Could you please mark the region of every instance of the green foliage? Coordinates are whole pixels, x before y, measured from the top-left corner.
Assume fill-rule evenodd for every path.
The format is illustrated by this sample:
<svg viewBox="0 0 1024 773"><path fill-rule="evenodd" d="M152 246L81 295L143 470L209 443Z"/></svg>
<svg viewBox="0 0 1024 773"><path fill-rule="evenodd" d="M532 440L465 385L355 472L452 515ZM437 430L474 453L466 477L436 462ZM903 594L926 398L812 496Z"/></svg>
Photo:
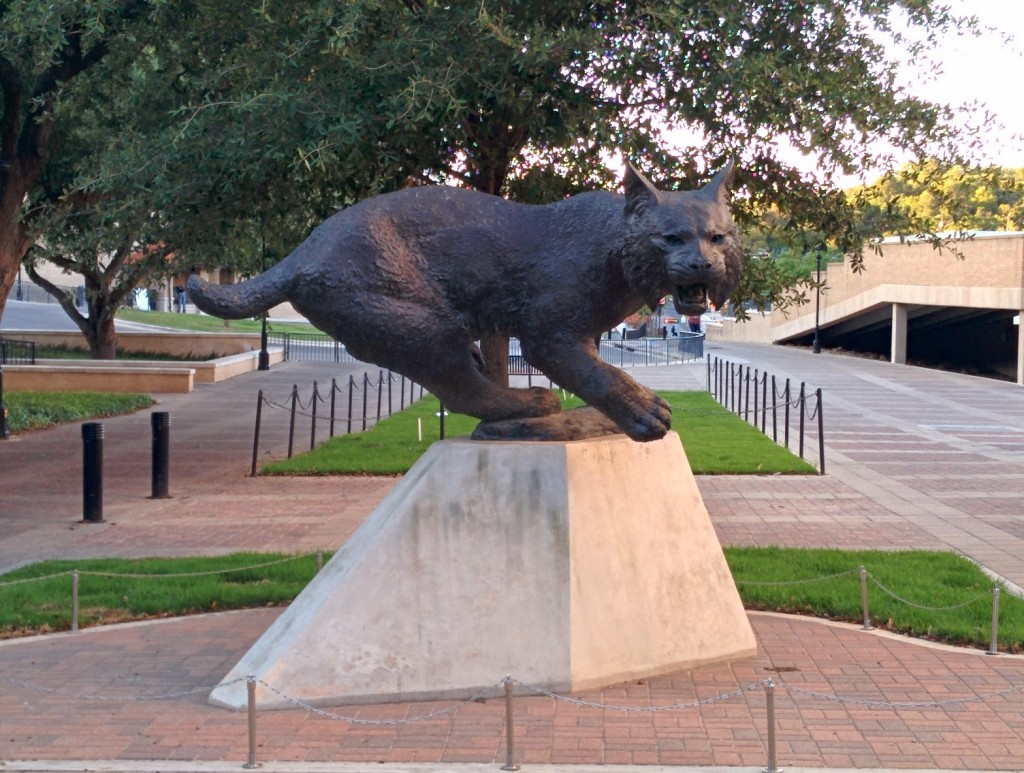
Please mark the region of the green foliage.
<svg viewBox="0 0 1024 773"><path fill-rule="evenodd" d="M147 395L126 393L54 392L4 391L4 401L8 408L10 431L16 433L45 428L65 423L101 418L131 413L151 406L156 402Z"/></svg>
<svg viewBox="0 0 1024 773"><path fill-rule="evenodd" d="M928 232L979 230L1024 230L1024 169L987 168L967 167L961 164L947 164L934 159L906 164L896 171L884 176L871 186L851 190L848 195L862 210L866 229L876 230L888 235L915 235Z"/></svg>
<svg viewBox="0 0 1024 773"><path fill-rule="evenodd" d="M794 549L775 547L729 547L724 550L746 608L808 614L859 623L863 621L858 567L864 566L869 576L869 613L873 626L908 635L968 646L988 646L991 633L992 581L977 565L957 554L925 551L849 551L829 549ZM1008 600L1000 608L998 640L1001 651L1024 652L1024 600L1008 594L1004 588L1003 598Z"/></svg>
<svg viewBox="0 0 1024 773"><path fill-rule="evenodd" d="M148 311L121 308L118 313L118 318L128 321L168 328L206 332L260 333L262 325L261 321L253 319L233 320L223 320L203 314L184 314L172 312ZM320 331L307 322L299 320L294 322L268 322L268 331L275 332L316 333Z"/></svg>
<svg viewBox="0 0 1024 773"><path fill-rule="evenodd" d="M679 433L693 472L699 474L815 473L815 468L774 443L756 429L718 405L709 394L701 392L659 392L673 407L673 428ZM431 395L426 395L404 411L389 417L365 432L337 436L306 453L264 465L262 472L272 474L404 474L440 435L439 402ZM479 420L460 414L450 414L445 417L445 437L468 436ZM582 401L571 395L563 395L563 408L581 407Z"/></svg>
<svg viewBox="0 0 1024 773"><path fill-rule="evenodd" d="M71 561L49 561L33 564L0 576L0 638L44 632L68 630L70 626L71 570L79 571L79 623L81 627L143 619L252 607L287 605L316 574L315 555L237 553L213 558L94 559ZM41 578L31 582L23 582L31 578Z"/></svg>

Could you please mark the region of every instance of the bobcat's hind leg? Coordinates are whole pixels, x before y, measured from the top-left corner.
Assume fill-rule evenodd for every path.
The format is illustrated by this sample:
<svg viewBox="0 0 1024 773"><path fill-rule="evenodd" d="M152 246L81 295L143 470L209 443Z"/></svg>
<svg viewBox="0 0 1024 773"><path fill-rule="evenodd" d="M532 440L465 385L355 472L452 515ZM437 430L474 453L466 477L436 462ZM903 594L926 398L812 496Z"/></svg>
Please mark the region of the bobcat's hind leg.
<svg viewBox="0 0 1024 773"><path fill-rule="evenodd" d="M544 416L561 411L560 401L554 393L541 387L533 387L525 389L504 387L493 382L484 376L480 369L479 350L469 342L456 346L449 337L444 344L428 349L433 356L429 361L413 360L407 362L403 372L421 383L441 400L446 409L476 417L484 421L498 421L508 419Z"/></svg>

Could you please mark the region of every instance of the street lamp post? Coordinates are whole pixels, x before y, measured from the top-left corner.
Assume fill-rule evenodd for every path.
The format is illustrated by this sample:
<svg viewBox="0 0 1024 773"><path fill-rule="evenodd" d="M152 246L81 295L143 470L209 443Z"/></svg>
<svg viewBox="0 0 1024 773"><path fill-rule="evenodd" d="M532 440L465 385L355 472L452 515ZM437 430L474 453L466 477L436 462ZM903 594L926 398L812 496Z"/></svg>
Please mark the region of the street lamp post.
<svg viewBox="0 0 1024 773"><path fill-rule="evenodd" d="M817 354L821 352L820 341L820 300L821 278L821 270L822 254L820 246L816 253L817 272L816 291L815 316L815 328L813 342L813 353Z"/></svg>
<svg viewBox="0 0 1024 773"><path fill-rule="evenodd" d="M258 357L258 370L263 371L269 370L270 366L268 344L267 316L265 312L261 319L261 348Z"/></svg>

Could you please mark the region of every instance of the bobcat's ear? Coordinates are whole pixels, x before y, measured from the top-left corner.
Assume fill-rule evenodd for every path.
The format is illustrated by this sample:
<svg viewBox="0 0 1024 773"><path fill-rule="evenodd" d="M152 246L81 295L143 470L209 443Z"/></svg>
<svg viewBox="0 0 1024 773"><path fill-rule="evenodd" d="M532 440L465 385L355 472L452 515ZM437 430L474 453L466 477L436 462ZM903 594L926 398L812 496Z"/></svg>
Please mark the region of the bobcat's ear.
<svg viewBox="0 0 1024 773"><path fill-rule="evenodd" d="M733 182L735 166L731 158L722 169L714 175L710 181L706 184L702 190L706 194L720 204L728 206L731 202L731 187Z"/></svg>
<svg viewBox="0 0 1024 773"><path fill-rule="evenodd" d="M626 199L625 211L627 215L639 215L658 203L658 190L626 159L626 168L623 183Z"/></svg>

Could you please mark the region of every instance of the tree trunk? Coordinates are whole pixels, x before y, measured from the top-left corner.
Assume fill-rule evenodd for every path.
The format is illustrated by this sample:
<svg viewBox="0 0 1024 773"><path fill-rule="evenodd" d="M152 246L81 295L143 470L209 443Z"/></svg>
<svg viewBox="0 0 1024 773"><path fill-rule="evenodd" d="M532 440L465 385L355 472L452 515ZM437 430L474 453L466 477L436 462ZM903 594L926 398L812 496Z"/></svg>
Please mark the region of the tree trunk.
<svg viewBox="0 0 1024 773"><path fill-rule="evenodd" d="M509 385L508 371L509 359L508 355L509 341L508 336L496 334L483 334L481 338L480 346L484 364L484 375L490 380L505 387Z"/></svg>
<svg viewBox="0 0 1024 773"><path fill-rule="evenodd" d="M0 317L1 319L10 292L15 283L19 268L28 251L30 245L24 225L19 221L21 199L17 197L23 186L9 179L14 170L9 170L5 189L0 194Z"/></svg>

